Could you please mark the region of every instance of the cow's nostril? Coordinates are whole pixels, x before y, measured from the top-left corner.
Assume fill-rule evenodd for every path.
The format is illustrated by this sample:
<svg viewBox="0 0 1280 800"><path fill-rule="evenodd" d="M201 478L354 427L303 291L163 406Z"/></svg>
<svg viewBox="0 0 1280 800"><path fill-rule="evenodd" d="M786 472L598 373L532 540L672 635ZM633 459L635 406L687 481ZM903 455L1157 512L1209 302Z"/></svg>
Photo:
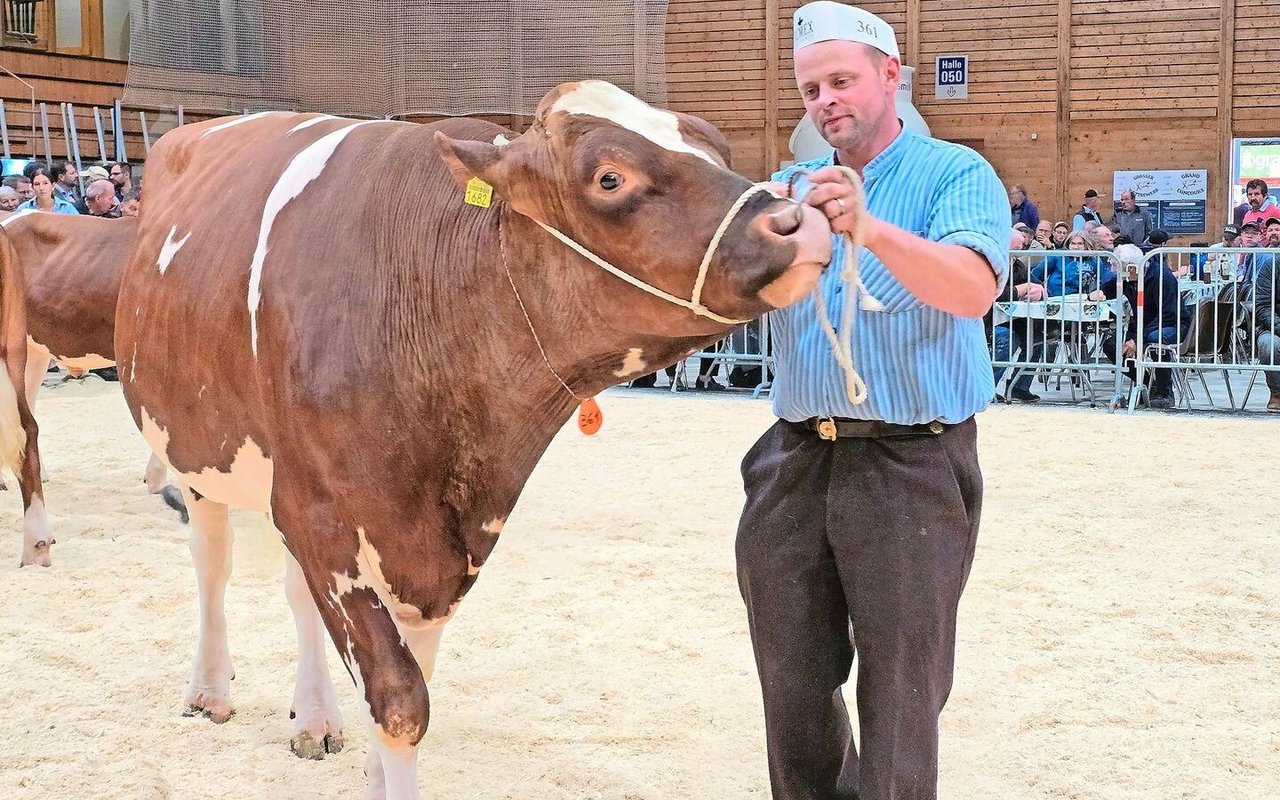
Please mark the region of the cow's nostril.
<svg viewBox="0 0 1280 800"><path fill-rule="evenodd" d="M800 204L794 204L783 210L766 215L766 223L769 230L779 236L786 237L794 234L800 229L803 218L803 212Z"/></svg>

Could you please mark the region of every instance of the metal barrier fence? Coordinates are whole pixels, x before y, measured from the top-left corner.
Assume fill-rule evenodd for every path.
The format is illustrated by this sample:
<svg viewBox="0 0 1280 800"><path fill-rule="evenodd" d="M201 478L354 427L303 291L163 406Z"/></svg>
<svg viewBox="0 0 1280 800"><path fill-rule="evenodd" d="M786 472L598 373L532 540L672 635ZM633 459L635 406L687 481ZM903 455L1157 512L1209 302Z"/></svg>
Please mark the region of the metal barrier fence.
<svg viewBox="0 0 1280 800"><path fill-rule="evenodd" d="M1136 374L1128 405L1131 411L1140 404L1142 391L1150 383L1152 395L1169 390L1179 407L1190 408L1197 391L1192 379L1198 381L1210 409L1222 408L1210 387L1208 376L1220 377L1229 410L1244 410L1261 372L1270 386L1280 387L1280 326L1276 320L1276 269L1280 259L1280 248L1169 248L1154 249L1128 278L1134 283L1136 331L1143 331L1140 345L1135 339L1134 363ZM1242 383L1244 391L1237 404L1237 394Z"/></svg>
<svg viewBox="0 0 1280 800"><path fill-rule="evenodd" d="M1011 277L1002 296L996 300L991 311L989 344L997 394L1007 401L1040 399L1034 393L1035 382L1061 389L1065 382L1073 402L1078 401L1077 392L1088 397L1090 405L1098 405L1098 382L1108 381L1117 387L1123 366L1121 349L1114 346L1116 329L1127 319L1119 279L1120 265L1113 254L1103 251L1061 251L1021 250L1010 253ZM1108 395L1108 402L1114 406L1116 399Z"/></svg>
<svg viewBox="0 0 1280 800"><path fill-rule="evenodd" d="M745 388L752 384L752 397L769 396L773 388L774 358L772 352L769 314L736 329L726 338L708 350L693 354L679 365L675 376L670 382L670 390L674 392L689 385L686 373L688 361L697 360L699 374L705 373L712 376L723 366L726 373L725 380L739 388ZM735 374L734 367L741 367L741 371ZM758 368L758 378L754 372Z"/></svg>

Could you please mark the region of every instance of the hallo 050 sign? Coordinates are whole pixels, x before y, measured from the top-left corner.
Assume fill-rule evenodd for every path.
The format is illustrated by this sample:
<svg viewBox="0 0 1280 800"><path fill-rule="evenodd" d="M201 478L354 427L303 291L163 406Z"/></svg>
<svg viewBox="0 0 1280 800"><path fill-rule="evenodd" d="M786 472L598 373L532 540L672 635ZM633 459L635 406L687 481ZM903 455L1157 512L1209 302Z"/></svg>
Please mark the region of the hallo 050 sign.
<svg viewBox="0 0 1280 800"><path fill-rule="evenodd" d="M967 55L957 55L955 56L939 56L936 60L935 83L935 99L967 99L968 95L967 87L968 81Z"/></svg>

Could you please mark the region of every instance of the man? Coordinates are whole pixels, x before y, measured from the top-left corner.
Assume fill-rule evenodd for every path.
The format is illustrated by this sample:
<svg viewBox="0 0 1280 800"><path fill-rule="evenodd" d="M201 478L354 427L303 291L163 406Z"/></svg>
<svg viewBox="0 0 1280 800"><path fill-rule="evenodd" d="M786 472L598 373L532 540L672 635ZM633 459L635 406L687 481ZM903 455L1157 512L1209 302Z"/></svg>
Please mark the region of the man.
<svg viewBox="0 0 1280 800"><path fill-rule="evenodd" d="M1072 232L1083 231L1087 223L1094 222L1101 224L1102 220L1098 210L1101 203L1101 199L1097 191L1089 188L1085 193L1082 208L1073 216Z"/></svg>
<svg viewBox="0 0 1280 800"><path fill-rule="evenodd" d="M1205 263L1204 272L1214 279L1229 279L1235 276L1240 259L1238 254L1224 253L1210 254ZM1238 241L1240 234L1240 227L1233 224L1224 227L1222 238L1221 242L1210 245L1208 249L1222 249L1235 248L1239 246Z"/></svg>
<svg viewBox="0 0 1280 800"><path fill-rule="evenodd" d="M1186 334L1191 317L1180 314L1180 293L1177 279L1162 261L1148 263L1143 278L1143 328L1141 340L1144 347L1153 344L1177 345ZM1137 327L1138 289L1139 274L1144 257L1137 245L1119 245L1115 252L1123 272L1122 291L1134 313L1130 313L1121 348L1125 359L1136 359L1139 339ZM1154 409L1167 409L1173 407L1172 373L1169 368L1152 369L1152 383L1148 406ZM1102 350L1112 362L1116 357L1117 335L1109 333L1102 339ZM1116 287L1114 282L1108 282L1099 289L1107 299L1116 299ZM1136 380L1136 368L1130 367L1128 374L1131 380Z"/></svg>
<svg viewBox="0 0 1280 800"><path fill-rule="evenodd" d="M1115 232L1110 226L1097 222L1091 221L1085 225L1085 232L1093 237L1098 243L1098 250L1111 251L1115 249Z"/></svg>
<svg viewBox="0 0 1280 800"><path fill-rule="evenodd" d="M5 185L0 187L0 211L9 212L13 212L22 201L16 190L9 186Z"/></svg>
<svg viewBox="0 0 1280 800"><path fill-rule="evenodd" d="M73 205L78 205L81 199L78 181L79 176L73 164L68 161L55 161L51 163L50 172L54 178L54 195L60 197Z"/></svg>
<svg viewBox="0 0 1280 800"><path fill-rule="evenodd" d="M111 180L100 179L92 182L86 189L85 201L89 214L100 217L114 219L122 217L120 205L115 196L115 186Z"/></svg>
<svg viewBox="0 0 1280 800"><path fill-rule="evenodd" d="M1246 183L1246 201L1247 207L1241 217L1240 225L1252 222L1262 226L1267 218L1280 213L1280 208L1268 194L1268 185L1261 179L1254 178Z"/></svg>
<svg viewBox="0 0 1280 800"><path fill-rule="evenodd" d="M34 190L30 179L24 175L13 175L3 178L2 185L12 188L17 192L21 203L34 198Z"/></svg>
<svg viewBox="0 0 1280 800"><path fill-rule="evenodd" d="M811 300L778 313L772 329L777 369L773 408L779 417L742 462L746 499L736 544L739 585L746 607L763 695L770 779L774 799L932 800L937 794L938 719L951 687L957 605L971 565L982 499L973 415L992 399L994 384L981 319L1007 275L1009 231L1002 185L991 166L972 150L903 130L893 104L901 70L894 30L879 17L852 6L821 0L801 7L793 16L796 78L806 112L834 152L774 175L782 183L809 169L806 202L826 214L836 235L857 230L862 241L861 278L884 310L856 312L851 329L853 358L869 389L865 403L853 403ZM855 748L841 686L848 680L856 643L861 755ZM819 288L836 320L846 291L838 268L826 271ZM846 176L834 164L859 172L867 188L867 209L862 209ZM836 236L833 264L843 259L843 237Z"/></svg>
<svg viewBox="0 0 1280 800"><path fill-rule="evenodd" d="M124 162L117 162L110 165L109 170L109 176L116 188L116 193L117 199L123 203L126 195L130 194L133 190L131 166Z"/></svg>
<svg viewBox="0 0 1280 800"><path fill-rule="evenodd" d="M120 205L122 216L127 217L137 217L139 212L140 202L139 193L137 189L133 189L128 192L121 201Z"/></svg>
<svg viewBox="0 0 1280 800"><path fill-rule="evenodd" d="M1118 229L1118 236L1126 237L1132 244L1139 245L1146 240L1148 235L1154 227L1149 213L1137 205L1135 192L1131 189L1123 190L1120 196L1121 208L1114 213L1111 223L1111 227Z"/></svg>
<svg viewBox="0 0 1280 800"><path fill-rule="evenodd" d="M1019 184L1012 184L1008 191L1008 195L1011 211L1012 223L1023 223L1034 232L1040 220L1038 209L1035 203L1029 200L1025 187Z"/></svg>
<svg viewBox="0 0 1280 800"><path fill-rule="evenodd" d="M1246 290L1253 284L1257 260L1261 254L1255 253L1241 254L1238 265L1236 279ZM1260 246L1262 237L1260 225L1253 222L1248 222L1240 227L1239 246L1243 248L1256 248Z"/></svg>
<svg viewBox="0 0 1280 800"><path fill-rule="evenodd" d="M1250 315L1253 327L1258 363L1269 366L1280 366L1280 324L1276 312L1276 258L1271 254L1257 254L1251 294L1246 310ZM1280 413L1280 372L1266 371L1264 375L1270 395L1266 410L1271 413ZM1267 247L1280 246L1280 219L1272 217L1276 223L1274 245L1272 238L1273 227L1269 219L1267 227Z"/></svg>
<svg viewBox="0 0 1280 800"><path fill-rule="evenodd" d="M1015 349L1023 354L1023 361L1039 361L1043 354L1043 336L1038 333L1043 329L1033 324L1031 319L1015 319L993 328L991 338L993 361L1009 361ZM1046 296L1045 287L1031 280L1029 267L1020 259L1014 258L1010 265L1010 275L1006 287L999 299L1003 301L1043 301ZM1041 398L1032 392L1033 371L1024 370L1011 390L1010 397L1021 402L1038 402ZM1017 227L1010 230L1010 251L1023 250L1025 235ZM993 379L997 391L995 402L1004 402L1004 397L999 394L1001 380L1006 370L1005 366L993 366ZM988 312L983 321L990 327L993 323L992 312Z"/></svg>

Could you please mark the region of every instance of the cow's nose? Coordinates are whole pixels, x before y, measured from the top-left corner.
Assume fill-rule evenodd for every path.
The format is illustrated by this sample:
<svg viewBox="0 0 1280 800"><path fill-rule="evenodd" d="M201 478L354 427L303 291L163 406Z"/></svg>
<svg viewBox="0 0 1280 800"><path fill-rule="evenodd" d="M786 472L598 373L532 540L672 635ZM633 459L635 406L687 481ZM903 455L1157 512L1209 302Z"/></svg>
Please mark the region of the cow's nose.
<svg viewBox="0 0 1280 800"><path fill-rule="evenodd" d="M763 224L766 230L780 237L787 237L793 235L800 229L803 219L803 210L799 204L792 204L780 211L764 215Z"/></svg>

